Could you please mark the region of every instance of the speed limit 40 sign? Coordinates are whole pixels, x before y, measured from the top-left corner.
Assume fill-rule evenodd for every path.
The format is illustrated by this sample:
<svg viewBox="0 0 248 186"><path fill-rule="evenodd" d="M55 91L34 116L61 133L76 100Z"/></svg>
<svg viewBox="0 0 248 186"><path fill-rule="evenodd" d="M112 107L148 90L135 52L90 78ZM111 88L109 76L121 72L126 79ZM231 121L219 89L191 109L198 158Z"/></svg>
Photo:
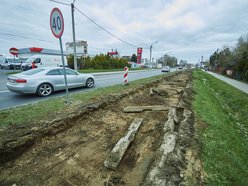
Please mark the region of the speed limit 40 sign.
<svg viewBox="0 0 248 186"><path fill-rule="evenodd" d="M53 9L50 16L50 27L53 34L56 38L60 38L62 36L64 29L64 21L63 16L61 12L58 8L53 8Z"/></svg>
<svg viewBox="0 0 248 186"><path fill-rule="evenodd" d="M65 80L66 93L67 101L65 102L69 103L69 96L67 80L66 72L65 67L64 57L62 43L62 39L61 37L63 33L64 29L64 21L63 16L61 12L58 8L53 8L50 15L50 27L52 32L55 37L59 39L61 53L61 57L63 65L64 80Z"/></svg>

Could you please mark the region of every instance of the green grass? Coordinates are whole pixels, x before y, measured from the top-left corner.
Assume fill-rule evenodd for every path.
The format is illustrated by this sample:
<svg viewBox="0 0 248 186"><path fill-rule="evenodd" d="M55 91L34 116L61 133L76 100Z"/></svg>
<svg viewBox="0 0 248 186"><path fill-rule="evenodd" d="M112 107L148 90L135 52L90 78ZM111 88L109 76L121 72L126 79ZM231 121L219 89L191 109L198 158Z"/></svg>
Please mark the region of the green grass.
<svg viewBox="0 0 248 186"><path fill-rule="evenodd" d="M124 69L82 69L84 70L79 70L80 73L90 73L105 72L111 72L124 71ZM144 70L149 70L146 68L129 68L129 71ZM20 71L10 72L6 73L10 75L12 74L16 74L22 72L21 69Z"/></svg>
<svg viewBox="0 0 248 186"><path fill-rule="evenodd" d="M16 74L22 72L21 70L17 71L11 72L6 73L9 75Z"/></svg>
<svg viewBox="0 0 248 186"><path fill-rule="evenodd" d="M248 184L248 115L248 95L223 82L216 79L202 71L194 71L193 75L194 79L193 86L196 93L193 105L197 117L207 125L207 127L203 127L199 129L199 140L202 145L201 160L203 161L204 169L206 173L206 185L235 185L240 186Z"/></svg>
<svg viewBox="0 0 248 186"><path fill-rule="evenodd" d="M82 70L79 70L80 73L90 73L105 72L111 72L124 71L124 69L86 69ZM129 71L143 70L147 70L149 69L139 68L129 68Z"/></svg>
<svg viewBox="0 0 248 186"><path fill-rule="evenodd" d="M39 102L39 103L22 106L15 108L8 109L0 111L0 128L15 124L16 125L21 125L30 122L34 122L42 120L49 120L54 119L58 111L63 111L67 106L64 101L64 96L59 98L52 98L48 100ZM137 86L165 76L166 75L161 75L147 78L130 82L128 86L118 85L108 87L104 88L98 88L98 89L80 93L70 94L70 99L74 102L78 101L82 104L86 104L91 102L102 96L112 93L117 93L124 90L135 87Z"/></svg>

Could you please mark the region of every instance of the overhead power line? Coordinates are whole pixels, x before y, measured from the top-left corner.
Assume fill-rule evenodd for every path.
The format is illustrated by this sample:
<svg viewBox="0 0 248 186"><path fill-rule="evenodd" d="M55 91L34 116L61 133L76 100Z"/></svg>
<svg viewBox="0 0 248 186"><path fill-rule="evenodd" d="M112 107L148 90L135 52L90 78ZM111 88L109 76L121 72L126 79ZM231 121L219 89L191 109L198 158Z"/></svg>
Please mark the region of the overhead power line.
<svg viewBox="0 0 248 186"><path fill-rule="evenodd" d="M68 6L72 6L70 4L64 3L59 1L53 0L48 0L50 1L61 4Z"/></svg>
<svg viewBox="0 0 248 186"><path fill-rule="evenodd" d="M120 41L133 47L137 48L138 46L135 45L125 41L122 39L118 37L103 27L97 23L95 21L85 14L80 10L76 7L74 8L81 14L88 19L97 26L107 33Z"/></svg>
<svg viewBox="0 0 248 186"><path fill-rule="evenodd" d="M29 39L33 40L46 42L55 43L55 42L47 40L36 38L29 37L25 36L19 35L8 33L0 32L0 35L5 35L15 37L27 39Z"/></svg>
<svg viewBox="0 0 248 186"><path fill-rule="evenodd" d="M124 43L133 47L137 48L140 46L137 46L122 39L109 31L102 26L97 23L91 18L84 13L79 9L76 7L74 7L78 12L89 20L93 23L98 27L108 34L115 38L123 43ZM54 0L50 0L50 1L61 4L68 6L72 6L69 4L65 3ZM147 48L142 48L145 49L149 49Z"/></svg>

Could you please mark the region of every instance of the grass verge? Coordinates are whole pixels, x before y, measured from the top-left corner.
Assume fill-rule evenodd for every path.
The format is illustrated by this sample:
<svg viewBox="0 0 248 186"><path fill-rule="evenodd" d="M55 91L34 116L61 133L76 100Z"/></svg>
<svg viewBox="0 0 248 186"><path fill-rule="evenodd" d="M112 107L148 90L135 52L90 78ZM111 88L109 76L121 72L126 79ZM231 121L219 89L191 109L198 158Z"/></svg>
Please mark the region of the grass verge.
<svg viewBox="0 0 248 186"><path fill-rule="evenodd" d="M14 108L3 110L0 111L0 128L6 127L10 125L17 125L24 124L30 122L34 122L42 120L45 118L47 120L54 119L57 113L64 110L68 105L64 101L64 97L60 97L58 98L52 98L48 100L39 102L40 103L31 104ZM71 94L70 99L74 102L80 102L80 104L85 104L89 103L93 101L98 97L112 93L117 93L123 90L136 87L136 86L141 84L148 83L153 80L154 80L162 77L166 75L161 75L130 82L128 86L118 85L102 88L94 89L80 93Z"/></svg>
<svg viewBox="0 0 248 186"><path fill-rule="evenodd" d="M105 72L110 72L125 71L122 69L86 69L82 70L79 70L80 73L90 73ZM149 70L148 69L142 68L130 68L129 71L145 70ZM21 70L17 71L11 72L6 73L9 75L16 74L22 72Z"/></svg>
<svg viewBox="0 0 248 186"><path fill-rule="evenodd" d="M90 73L105 72L111 72L124 71L124 69L86 69L82 70L79 70L80 73ZM140 68L130 68L129 71L145 70L149 70L148 69Z"/></svg>
<svg viewBox="0 0 248 186"><path fill-rule="evenodd" d="M248 181L248 144L247 146L248 138L248 95L225 83L201 71L194 71L193 75L194 79L193 86L196 93L195 100L193 104L196 117L205 124L200 124L199 135L199 139L202 146L201 158L206 174L205 180L207 185L247 185Z"/></svg>

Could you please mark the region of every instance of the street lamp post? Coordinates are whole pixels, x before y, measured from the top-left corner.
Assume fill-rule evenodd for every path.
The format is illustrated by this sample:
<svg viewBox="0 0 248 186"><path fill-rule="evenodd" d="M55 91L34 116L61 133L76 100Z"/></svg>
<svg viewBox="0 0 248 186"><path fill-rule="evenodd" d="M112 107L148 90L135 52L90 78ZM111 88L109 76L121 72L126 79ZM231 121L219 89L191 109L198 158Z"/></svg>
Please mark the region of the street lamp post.
<svg viewBox="0 0 248 186"><path fill-rule="evenodd" d="M151 69L152 61L152 48L153 44L158 43L158 41L155 42L150 45L150 67Z"/></svg>

